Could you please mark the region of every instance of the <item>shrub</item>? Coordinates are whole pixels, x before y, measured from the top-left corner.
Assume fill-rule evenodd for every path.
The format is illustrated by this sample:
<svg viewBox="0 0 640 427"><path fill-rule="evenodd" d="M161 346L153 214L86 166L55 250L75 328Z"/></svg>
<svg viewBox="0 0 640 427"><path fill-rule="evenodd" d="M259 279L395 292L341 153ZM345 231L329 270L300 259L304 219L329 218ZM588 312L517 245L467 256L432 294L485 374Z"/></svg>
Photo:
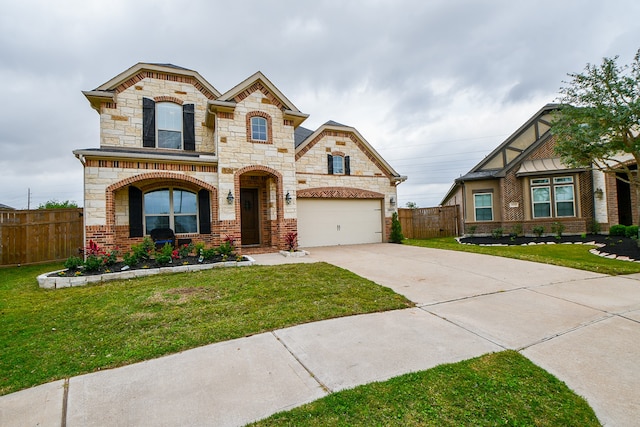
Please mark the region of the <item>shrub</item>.
<svg viewBox="0 0 640 427"><path fill-rule="evenodd" d="M638 236L638 231L639 227L636 225L629 225L631 226L627 226L625 230L625 236L631 238L637 238Z"/></svg>
<svg viewBox="0 0 640 427"><path fill-rule="evenodd" d="M591 222L590 227L590 232L594 234L599 234L601 230L601 226L594 218Z"/></svg>
<svg viewBox="0 0 640 427"><path fill-rule="evenodd" d="M401 225L399 221L397 212L394 212L392 216L391 232L390 239L391 243L401 243L404 239L402 232Z"/></svg>
<svg viewBox="0 0 640 427"><path fill-rule="evenodd" d="M511 233L516 236L521 236L523 233L523 225L520 223L516 224L514 224L511 229Z"/></svg>
<svg viewBox="0 0 640 427"><path fill-rule="evenodd" d="M173 246L168 243L166 243L161 249L160 251L156 252L155 257L156 262L160 265L165 265L171 262L172 258L173 250L174 252Z"/></svg>
<svg viewBox="0 0 640 427"><path fill-rule="evenodd" d="M201 252L200 252L203 258L203 259L208 260L214 258L217 254L218 253L216 248L205 248L207 249L202 249Z"/></svg>
<svg viewBox="0 0 640 427"><path fill-rule="evenodd" d="M145 237L140 244L132 245L132 250L138 260L142 261L147 260L154 254L155 250L155 245L153 241L149 237Z"/></svg>
<svg viewBox="0 0 640 427"><path fill-rule="evenodd" d="M102 257L95 255L89 255L84 262L84 265L85 271L92 272L99 271L101 267L102 267L104 263Z"/></svg>
<svg viewBox="0 0 640 427"><path fill-rule="evenodd" d="M185 244L179 247L178 249L178 253L179 257L183 258L188 256L194 251L194 247L193 243L188 243L190 244ZM200 251L196 252L199 253L199 252Z"/></svg>
<svg viewBox="0 0 640 427"><path fill-rule="evenodd" d="M64 266L66 269L71 270L77 270L79 267L83 265L83 261L80 257L72 256L65 261Z"/></svg>
<svg viewBox="0 0 640 427"><path fill-rule="evenodd" d="M233 247L231 243L229 241L225 241L218 247L217 252L222 255L223 255L223 258L226 254L226 256L230 255L233 251Z"/></svg>
<svg viewBox="0 0 640 427"><path fill-rule="evenodd" d="M206 246L204 242L197 242L194 246L196 255L197 254L201 254L205 247Z"/></svg>
<svg viewBox="0 0 640 427"><path fill-rule="evenodd" d="M493 230L492 230L491 234L493 238L501 238L504 232L504 229L500 227L497 228Z"/></svg>
<svg viewBox="0 0 640 427"><path fill-rule="evenodd" d="M138 261L138 259L134 252L128 252L123 255L123 260L124 264L130 267L133 267L137 265Z"/></svg>
<svg viewBox="0 0 640 427"><path fill-rule="evenodd" d="M535 226L532 228L532 232L536 235L535 236L539 238L540 237L545 233L545 230L543 226Z"/></svg>
<svg viewBox="0 0 640 427"><path fill-rule="evenodd" d="M565 225L562 223L558 222L554 222L553 224L552 222L551 229L552 233L557 237L555 238L561 238L562 235L565 229Z"/></svg>
<svg viewBox="0 0 640 427"><path fill-rule="evenodd" d="M474 236L474 233L475 235L477 229L477 225L472 225L467 227L467 232L470 236Z"/></svg>
<svg viewBox="0 0 640 427"><path fill-rule="evenodd" d="M285 235L285 241L287 249L287 250L291 251L295 251L297 246L297 233L295 232L290 232Z"/></svg>
<svg viewBox="0 0 640 427"><path fill-rule="evenodd" d="M624 236L626 233L626 226L622 225L612 225L609 230L609 234L612 236Z"/></svg>

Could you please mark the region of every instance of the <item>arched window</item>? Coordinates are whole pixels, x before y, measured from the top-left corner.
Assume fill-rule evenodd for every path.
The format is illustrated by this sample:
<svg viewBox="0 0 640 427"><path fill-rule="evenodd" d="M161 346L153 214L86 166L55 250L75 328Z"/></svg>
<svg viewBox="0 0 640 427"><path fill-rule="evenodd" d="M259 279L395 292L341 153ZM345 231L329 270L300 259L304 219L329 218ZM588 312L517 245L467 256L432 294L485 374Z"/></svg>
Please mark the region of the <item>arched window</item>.
<svg viewBox="0 0 640 427"><path fill-rule="evenodd" d="M251 139L258 141L268 141L268 124L266 119L258 116L251 117Z"/></svg>
<svg viewBox="0 0 640 427"><path fill-rule="evenodd" d="M145 193L143 201L145 234L149 234L153 229L162 228L171 228L176 234L185 233L198 233L198 214L197 197L196 193L181 189L167 188L156 190Z"/></svg>

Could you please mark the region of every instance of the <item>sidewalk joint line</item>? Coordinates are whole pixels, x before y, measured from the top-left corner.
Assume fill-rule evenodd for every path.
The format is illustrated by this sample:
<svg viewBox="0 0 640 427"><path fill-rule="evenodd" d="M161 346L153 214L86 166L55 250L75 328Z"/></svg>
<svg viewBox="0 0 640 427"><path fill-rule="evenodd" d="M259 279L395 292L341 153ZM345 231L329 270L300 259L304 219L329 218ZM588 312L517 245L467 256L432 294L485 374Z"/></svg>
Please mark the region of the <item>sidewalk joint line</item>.
<svg viewBox="0 0 640 427"><path fill-rule="evenodd" d="M277 340L302 367L320 386L325 393L329 394L333 391L317 377L300 359L286 344L277 334L276 331L271 331L272 334Z"/></svg>
<svg viewBox="0 0 640 427"><path fill-rule="evenodd" d="M61 427L66 427L67 423L68 402L69 384L69 378L65 378L64 381L63 390L62 410L61 423Z"/></svg>

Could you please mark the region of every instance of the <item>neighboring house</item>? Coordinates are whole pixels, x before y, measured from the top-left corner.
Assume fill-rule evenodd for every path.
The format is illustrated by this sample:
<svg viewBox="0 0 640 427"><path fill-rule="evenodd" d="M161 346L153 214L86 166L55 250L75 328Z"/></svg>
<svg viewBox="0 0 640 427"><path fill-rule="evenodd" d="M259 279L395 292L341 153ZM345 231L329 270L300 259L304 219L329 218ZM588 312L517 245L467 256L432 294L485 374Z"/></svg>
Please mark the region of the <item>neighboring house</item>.
<svg viewBox="0 0 640 427"><path fill-rule="evenodd" d="M0 210L15 210L15 208L9 206L4 204L0 203Z"/></svg>
<svg viewBox="0 0 640 427"><path fill-rule="evenodd" d="M100 148L76 149L74 153L84 166L84 205L85 241L93 240L103 246L127 249L157 228L171 228L180 240L218 245L227 236L233 236L244 252L262 252L285 248L285 235L298 231L299 245L303 247L326 245L384 242L389 238L391 218L397 198L396 186L404 180L371 146L356 129L329 121L314 131L299 126L308 118L259 71L225 93L221 93L196 72L169 64L139 63L95 89L83 93L100 116Z"/></svg>
<svg viewBox="0 0 640 427"><path fill-rule="evenodd" d="M552 225L557 222L564 225L564 233L577 234L591 231L595 220L605 232L610 225L618 223L617 213L613 215L613 204L617 207L615 198L610 198L608 205L606 194L615 194L617 184L614 177L587 169L576 169L565 166L554 152L555 138L550 131L552 116L559 106L550 103L542 108L513 134L465 175L458 178L442 201L442 205L460 205L462 209L463 229L468 234L473 226L476 233L489 233L498 228L503 228L505 233L517 231L521 227L525 234L532 234L533 227L543 226L546 233L552 233Z"/></svg>

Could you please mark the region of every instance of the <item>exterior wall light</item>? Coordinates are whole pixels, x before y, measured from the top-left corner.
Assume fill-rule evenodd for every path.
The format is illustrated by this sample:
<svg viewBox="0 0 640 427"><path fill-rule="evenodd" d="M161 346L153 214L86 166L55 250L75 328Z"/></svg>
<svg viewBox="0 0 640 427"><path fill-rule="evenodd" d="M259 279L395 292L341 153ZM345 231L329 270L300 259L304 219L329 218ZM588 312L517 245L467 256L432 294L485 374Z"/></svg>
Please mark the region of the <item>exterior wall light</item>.
<svg viewBox="0 0 640 427"><path fill-rule="evenodd" d="M234 200L234 197L231 191L230 189L226 198L229 205L233 204Z"/></svg>
<svg viewBox="0 0 640 427"><path fill-rule="evenodd" d="M395 206L396 202L395 198L394 197L390 197L389 202L391 206Z"/></svg>
<svg viewBox="0 0 640 427"><path fill-rule="evenodd" d="M291 204L292 198L289 192L287 192L285 198L286 205L287 204Z"/></svg>

